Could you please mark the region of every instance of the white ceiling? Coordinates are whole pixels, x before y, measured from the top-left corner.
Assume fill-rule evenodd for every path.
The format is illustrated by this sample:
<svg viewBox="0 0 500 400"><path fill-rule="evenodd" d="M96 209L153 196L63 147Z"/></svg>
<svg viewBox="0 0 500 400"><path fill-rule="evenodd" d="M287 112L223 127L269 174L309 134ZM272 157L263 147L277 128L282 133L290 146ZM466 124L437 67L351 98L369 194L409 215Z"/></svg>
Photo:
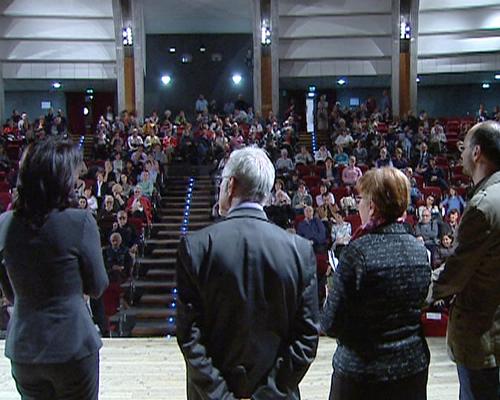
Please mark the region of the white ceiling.
<svg viewBox="0 0 500 400"><path fill-rule="evenodd" d="M145 29L147 34L161 34L218 33L252 33L252 15L251 0L190 0L186 1L172 0L143 0L144 6Z"/></svg>

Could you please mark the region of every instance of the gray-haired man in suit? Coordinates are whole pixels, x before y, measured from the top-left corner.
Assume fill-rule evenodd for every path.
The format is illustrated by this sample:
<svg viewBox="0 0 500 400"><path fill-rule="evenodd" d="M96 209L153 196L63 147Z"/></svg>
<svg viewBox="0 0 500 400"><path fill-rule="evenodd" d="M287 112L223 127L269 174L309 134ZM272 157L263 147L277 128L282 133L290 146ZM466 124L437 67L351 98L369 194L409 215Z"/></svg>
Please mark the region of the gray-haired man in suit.
<svg viewBox="0 0 500 400"><path fill-rule="evenodd" d="M262 206L270 192L275 178L274 167L264 151L254 148L246 148L232 153L223 171L219 202L220 212L227 217L220 222L182 238L179 248L177 270L179 297L177 328L177 340L186 361L187 377L187 396L189 400L208 399L300 399L298 384L306 373L316 354L319 330L318 316L316 264L312 247L308 241L285 231L269 222Z"/></svg>

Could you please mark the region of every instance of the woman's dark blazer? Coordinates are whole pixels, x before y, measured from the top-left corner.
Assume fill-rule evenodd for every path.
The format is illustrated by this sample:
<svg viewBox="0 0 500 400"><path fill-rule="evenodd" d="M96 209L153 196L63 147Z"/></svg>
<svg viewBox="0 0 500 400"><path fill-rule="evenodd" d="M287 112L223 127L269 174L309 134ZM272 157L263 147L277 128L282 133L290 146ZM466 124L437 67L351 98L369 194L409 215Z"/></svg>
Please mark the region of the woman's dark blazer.
<svg viewBox="0 0 500 400"><path fill-rule="evenodd" d="M353 241L344 249L338 267L333 276L333 285L322 313L321 323L323 330L331 336L337 337L338 346L333 358L334 372L362 381L383 381L400 379L414 375L426 369L430 359L427 345L422 333L420 318L421 312L429 287L431 271L425 247L406 231L403 224L393 223L381 227Z"/></svg>
<svg viewBox="0 0 500 400"><path fill-rule="evenodd" d="M14 303L14 311L8 326L5 355L14 362L31 364L46 363L63 363L74 360L78 360L97 352L102 345L83 297L84 293L96 298L100 296L108 285L108 280L103 262L98 229L95 220L88 211L76 209L53 210L40 229L34 230L20 217L10 211L0 215L0 248L3 260L0 266L0 283L8 299Z"/></svg>

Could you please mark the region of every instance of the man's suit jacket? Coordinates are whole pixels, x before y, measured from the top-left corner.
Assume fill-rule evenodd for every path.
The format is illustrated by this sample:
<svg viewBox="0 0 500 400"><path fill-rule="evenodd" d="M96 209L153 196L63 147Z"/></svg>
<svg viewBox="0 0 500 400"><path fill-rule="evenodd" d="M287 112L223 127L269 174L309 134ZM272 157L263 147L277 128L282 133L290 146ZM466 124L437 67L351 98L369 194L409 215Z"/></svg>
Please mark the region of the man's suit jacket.
<svg viewBox="0 0 500 400"><path fill-rule="evenodd" d="M108 284L108 280L103 261L97 224L89 211L75 209L66 209L62 211L54 210L49 214L46 221L39 230L33 230L22 217L17 217L10 211L0 215L0 249L3 259L0 265L0 283L8 299L14 303L14 312L8 326L5 355L14 362L31 364L62 363L81 359L98 351L102 344L83 297L84 293L96 298L100 297Z"/></svg>
<svg viewBox="0 0 500 400"><path fill-rule="evenodd" d="M270 223L263 211L251 208L237 208L231 212L225 220L197 232L189 234L181 240L178 253L177 274L179 292L177 322L177 340L186 361L187 372L188 400L250 398L257 400L299 399L298 385L315 357L319 333L316 264L314 253L309 242Z"/></svg>

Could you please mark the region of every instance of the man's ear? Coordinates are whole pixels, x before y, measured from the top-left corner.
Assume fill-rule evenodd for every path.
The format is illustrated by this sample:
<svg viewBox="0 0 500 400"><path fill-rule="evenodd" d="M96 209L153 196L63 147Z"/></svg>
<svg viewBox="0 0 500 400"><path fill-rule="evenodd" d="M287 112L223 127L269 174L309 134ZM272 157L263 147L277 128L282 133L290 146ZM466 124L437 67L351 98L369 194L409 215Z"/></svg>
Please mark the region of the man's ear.
<svg viewBox="0 0 500 400"><path fill-rule="evenodd" d="M478 161L482 154L482 153L480 145L477 144L473 146L472 152L472 156L474 161L477 162L477 159Z"/></svg>

